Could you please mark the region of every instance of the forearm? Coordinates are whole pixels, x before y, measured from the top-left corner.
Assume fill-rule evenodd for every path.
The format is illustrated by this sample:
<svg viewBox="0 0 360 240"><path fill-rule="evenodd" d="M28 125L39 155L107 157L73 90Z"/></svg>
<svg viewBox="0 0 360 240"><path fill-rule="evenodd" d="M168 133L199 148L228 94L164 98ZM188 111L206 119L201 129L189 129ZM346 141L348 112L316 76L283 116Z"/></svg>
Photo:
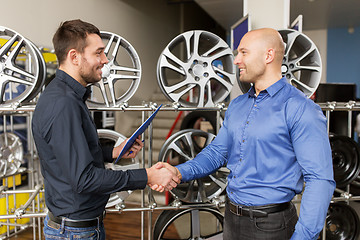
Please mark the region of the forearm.
<svg viewBox="0 0 360 240"><path fill-rule="evenodd" d="M219 168L224 165L226 161L225 157L218 152L215 147L209 145L209 146L196 156L193 160L187 161L187 162L176 166L178 171L181 176L182 181L186 182L187 181L204 177L214 172Z"/></svg>
<svg viewBox="0 0 360 240"><path fill-rule="evenodd" d="M76 191L80 193L81 192L87 193L91 192L103 194L109 194L115 192L127 190L132 190L141 189L145 188L147 181L147 175L145 169L138 169L123 171L116 171L99 168L92 166L87 169L85 169L78 182Z"/></svg>
<svg viewBox="0 0 360 240"><path fill-rule="evenodd" d="M302 196L301 203L300 214L298 222L295 227L295 231L291 239L293 240L316 239L319 233L322 229L324 225L328 207L334 191L335 187L335 182L333 181L318 179L308 179L306 183L305 190Z"/></svg>

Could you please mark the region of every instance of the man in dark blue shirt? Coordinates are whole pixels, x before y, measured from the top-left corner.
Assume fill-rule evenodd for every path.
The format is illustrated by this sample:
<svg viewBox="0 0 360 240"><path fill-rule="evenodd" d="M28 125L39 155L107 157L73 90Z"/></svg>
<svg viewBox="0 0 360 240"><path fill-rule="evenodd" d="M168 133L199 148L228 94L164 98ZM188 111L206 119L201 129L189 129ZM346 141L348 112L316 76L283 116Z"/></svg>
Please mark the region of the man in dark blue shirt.
<svg viewBox="0 0 360 240"><path fill-rule="evenodd" d="M93 25L79 20L73 20L62 23L53 37L53 42L59 65L56 76L41 95L33 115L32 126L33 135L40 159L45 188L45 198L49 213L45 220L44 227L44 234L47 240L58 237L69 239L74 235L79 239L87 239L91 236L95 239L105 239L105 232L102 222L104 210L110 194L119 191L141 189L148 184L161 184L162 190L174 188L179 180L170 170L162 171L155 168L120 171L113 171L104 168L104 160L116 158L124 146L125 141L117 147L107 151L100 146L97 130L85 102L91 92L86 87L90 84L101 80L103 66L109 62L104 53L104 45L101 39L99 30ZM138 138L126 155L130 158L134 158L144 144Z"/></svg>
<svg viewBox="0 0 360 240"><path fill-rule="evenodd" d="M238 54L234 62L240 70L240 80L254 84L248 92L234 99L229 106L222 126L216 138L200 153L192 160L180 165L175 168L165 163L158 163L158 167L166 167L174 172L184 181L206 176L226 164L230 171L228 178L226 207L225 211L224 234L224 240L245 239L272 239L276 240L290 239L295 240L316 239L324 224L327 211L335 186L333 176L332 157L327 130L326 120L319 106L309 99L301 92L287 82L286 78L282 78L281 67L284 54L284 44L279 33L273 29L259 29L247 33L242 39L238 48ZM290 202L295 195L302 192L305 181L305 189L302 195L299 219L294 205ZM155 191L157 186L152 186Z"/></svg>

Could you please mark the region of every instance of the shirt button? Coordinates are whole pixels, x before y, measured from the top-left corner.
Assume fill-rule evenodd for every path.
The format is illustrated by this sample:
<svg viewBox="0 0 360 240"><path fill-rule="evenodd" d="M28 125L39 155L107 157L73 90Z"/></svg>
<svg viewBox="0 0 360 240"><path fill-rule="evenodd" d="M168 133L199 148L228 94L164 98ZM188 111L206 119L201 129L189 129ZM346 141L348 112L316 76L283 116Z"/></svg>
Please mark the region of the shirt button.
<svg viewBox="0 0 360 240"><path fill-rule="evenodd" d="M243 144L245 141L246 140L242 140Z"/></svg>
<svg viewBox="0 0 360 240"><path fill-rule="evenodd" d="M236 176L233 176L233 178L236 178Z"/></svg>
<svg viewBox="0 0 360 240"><path fill-rule="evenodd" d="M254 107L257 107L257 104L255 104Z"/></svg>
<svg viewBox="0 0 360 240"><path fill-rule="evenodd" d="M247 121L246 124L249 124L249 121Z"/></svg>
<svg viewBox="0 0 360 240"><path fill-rule="evenodd" d="M242 161L241 157L239 161L241 162Z"/></svg>
<svg viewBox="0 0 360 240"><path fill-rule="evenodd" d="M233 192L230 193L233 194Z"/></svg>

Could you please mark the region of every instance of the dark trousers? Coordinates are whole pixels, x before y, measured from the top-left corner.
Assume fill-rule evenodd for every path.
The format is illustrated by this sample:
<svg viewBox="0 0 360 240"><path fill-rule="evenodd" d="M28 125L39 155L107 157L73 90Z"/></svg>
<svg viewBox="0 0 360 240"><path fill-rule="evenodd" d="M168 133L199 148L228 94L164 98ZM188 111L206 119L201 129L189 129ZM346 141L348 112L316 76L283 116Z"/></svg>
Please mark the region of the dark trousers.
<svg viewBox="0 0 360 240"><path fill-rule="evenodd" d="M223 237L224 240L261 240L283 240L290 239L295 229L298 218L295 206L291 203L289 208L279 212L274 213L270 213L267 217L255 217L251 218L248 216L238 216L230 212L228 201L226 204Z"/></svg>

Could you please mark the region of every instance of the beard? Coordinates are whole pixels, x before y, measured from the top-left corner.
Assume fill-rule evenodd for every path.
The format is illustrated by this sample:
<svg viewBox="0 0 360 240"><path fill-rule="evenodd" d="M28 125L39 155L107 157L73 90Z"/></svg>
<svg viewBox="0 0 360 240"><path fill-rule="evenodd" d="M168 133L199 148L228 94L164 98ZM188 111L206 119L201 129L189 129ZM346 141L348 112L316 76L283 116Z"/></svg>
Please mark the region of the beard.
<svg viewBox="0 0 360 240"><path fill-rule="evenodd" d="M83 58L83 61L80 67L79 73L81 78L88 84L92 84L100 81L102 78L101 73L99 76L98 69L103 67L101 66L90 66L86 58Z"/></svg>

